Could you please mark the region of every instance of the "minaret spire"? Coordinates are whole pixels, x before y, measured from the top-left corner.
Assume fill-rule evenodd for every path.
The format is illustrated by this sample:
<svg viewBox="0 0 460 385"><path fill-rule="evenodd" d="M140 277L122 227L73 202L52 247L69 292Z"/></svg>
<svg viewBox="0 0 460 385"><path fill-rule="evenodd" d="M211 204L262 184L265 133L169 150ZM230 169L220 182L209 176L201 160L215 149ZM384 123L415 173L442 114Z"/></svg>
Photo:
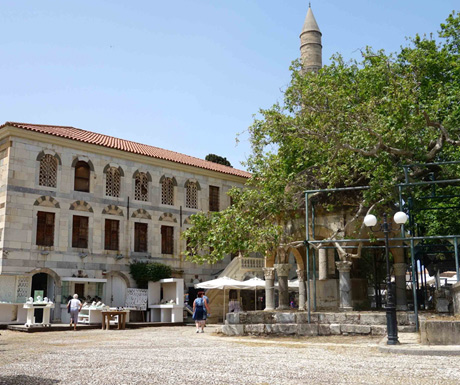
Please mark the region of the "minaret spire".
<svg viewBox="0 0 460 385"><path fill-rule="evenodd" d="M311 9L311 3L309 3L309 7L307 13L300 37L301 43L300 48L303 67L305 71L318 71L322 66L322 34Z"/></svg>

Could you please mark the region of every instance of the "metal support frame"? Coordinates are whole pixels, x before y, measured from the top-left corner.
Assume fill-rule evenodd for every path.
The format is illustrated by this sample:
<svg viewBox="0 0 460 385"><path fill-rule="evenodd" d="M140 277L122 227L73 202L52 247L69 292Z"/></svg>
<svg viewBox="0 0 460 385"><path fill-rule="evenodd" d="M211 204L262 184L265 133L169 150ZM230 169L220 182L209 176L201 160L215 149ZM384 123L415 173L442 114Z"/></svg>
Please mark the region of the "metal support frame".
<svg viewBox="0 0 460 385"><path fill-rule="evenodd" d="M359 186L357 187L352 187L325 189L309 190L305 191L306 223L306 239L304 243L306 248L307 281L308 323L311 323L311 309L310 274L310 244L327 243L371 242L367 239L318 240L314 240L315 232L314 222L315 216L314 204L312 207L312 235L313 239L310 239L309 200L309 195L311 194L324 192L328 193L342 191L368 190L370 186ZM405 237L406 233L403 224L401 227L401 237L391 239L394 241L402 241L404 245L398 246L391 246L391 248L410 248L411 256L412 284L416 330L419 331L417 288L418 283L416 262L414 257L415 249L414 242L421 240L440 239L453 240L457 278L457 282L460 282L460 274L458 248L458 239L460 235L419 237L412 233L410 238ZM438 162L422 164L411 164L402 166L405 177L405 183L397 184L399 196L399 206L402 211L403 204L403 189L407 187L430 185L434 187L438 184L448 184L459 183L460 179L437 180L417 182L409 182L409 169L414 166L423 167L456 164L460 165L460 161L452 161L450 162ZM313 251L313 283L314 309L316 312L316 262ZM412 197L408 197L409 209L410 228L413 228L414 222L413 215L411 215L412 207ZM428 197L422 197L421 199L435 199L456 197L456 195L438 196L434 196ZM385 239L377 239L374 241L385 241L385 254L389 251L387 233ZM362 246L362 248L382 248L382 246ZM344 245L343 248L356 248L356 246L348 246ZM336 248L332 246L326 246L323 248ZM387 267L387 281L388 279L388 265ZM409 240L409 245L405 244Z"/></svg>

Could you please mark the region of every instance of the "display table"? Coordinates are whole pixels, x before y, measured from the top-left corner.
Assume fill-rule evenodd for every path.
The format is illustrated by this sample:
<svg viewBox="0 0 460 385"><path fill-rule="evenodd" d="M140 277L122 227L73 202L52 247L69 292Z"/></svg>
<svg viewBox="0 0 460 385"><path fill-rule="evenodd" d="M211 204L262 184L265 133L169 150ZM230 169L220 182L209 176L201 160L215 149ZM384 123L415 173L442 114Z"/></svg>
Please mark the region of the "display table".
<svg viewBox="0 0 460 385"><path fill-rule="evenodd" d="M25 325L26 327L37 326L44 326L51 327L50 320L50 310L55 307L54 303L45 303L41 304L31 303L27 303L22 307L27 310L27 319ZM35 323L35 309L43 309L43 317L41 323Z"/></svg>
<svg viewBox="0 0 460 385"><path fill-rule="evenodd" d="M129 310L115 311L109 310L111 311L103 311L101 312L102 318L102 327L103 331L105 329L109 330L110 326L110 321L115 319L116 318L117 319L118 329L125 329L126 321L127 317L129 314Z"/></svg>
<svg viewBox="0 0 460 385"><path fill-rule="evenodd" d="M175 278L168 278L153 282L148 282L148 297L150 322L159 322L170 323L183 322L184 298L184 283L183 279Z"/></svg>
<svg viewBox="0 0 460 385"><path fill-rule="evenodd" d="M18 323L22 324L26 322L26 311L23 307L24 303L18 303L0 302L0 323Z"/></svg>
<svg viewBox="0 0 460 385"><path fill-rule="evenodd" d="M162 304L160 305L153 305L149 307L150 311L150 322L161 322L168 323L183 322L183 311L184 305L168 304Z"/></svg>
<svg viewBox="0 0 460 385"><path fill-rule="evenodd" d="M91 308L92 307L87 308L83 307L79 313L78 316L78 323L91 324L101 324L102 322L102 314L103 309Z"/></svg>

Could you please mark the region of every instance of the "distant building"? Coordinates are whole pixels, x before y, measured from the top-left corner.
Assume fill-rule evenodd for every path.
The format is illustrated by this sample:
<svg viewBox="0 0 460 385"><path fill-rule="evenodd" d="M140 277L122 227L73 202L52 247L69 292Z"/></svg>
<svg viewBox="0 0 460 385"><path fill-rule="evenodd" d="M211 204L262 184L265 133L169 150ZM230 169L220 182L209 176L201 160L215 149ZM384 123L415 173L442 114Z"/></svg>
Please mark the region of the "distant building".
<svg viewBox="0 0 460 385"><path fill-rule="evenodd" d="M107 305L124 306L126 288L136 286L129 274L129 262L137 260L161 262L170 265L190 286L197 274L203 280L213 278L231 261L229 256L217 264L200 266L185 261L183 254L187 244L179 236L189 225L189 215L202 211L219 211L231 204L227 191L233 186L242 186L249 176L247 172L166 150L71 127L53 126L7 122L0 127L0 302L23 302L38 289L64 309L67 296L77 293L81 297L100 297ZM57 305L53 318L56 322L62 317Z"/></svg>

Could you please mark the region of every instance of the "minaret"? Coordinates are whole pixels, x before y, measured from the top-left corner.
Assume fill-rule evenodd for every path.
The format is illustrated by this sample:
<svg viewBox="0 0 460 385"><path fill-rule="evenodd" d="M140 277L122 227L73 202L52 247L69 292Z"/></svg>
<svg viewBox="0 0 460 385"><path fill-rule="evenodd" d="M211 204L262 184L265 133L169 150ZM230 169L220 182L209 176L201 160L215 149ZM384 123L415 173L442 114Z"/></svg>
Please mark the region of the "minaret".
<svg viewBox="0 0 460 385"><path fill-rule="evenodd" d="M321 44L322 35L311 9L311 5L310 4L300 36L301 43L300 47L301 55L301 60L305 71L318 71L322 66L322 42Z"/></svg>

